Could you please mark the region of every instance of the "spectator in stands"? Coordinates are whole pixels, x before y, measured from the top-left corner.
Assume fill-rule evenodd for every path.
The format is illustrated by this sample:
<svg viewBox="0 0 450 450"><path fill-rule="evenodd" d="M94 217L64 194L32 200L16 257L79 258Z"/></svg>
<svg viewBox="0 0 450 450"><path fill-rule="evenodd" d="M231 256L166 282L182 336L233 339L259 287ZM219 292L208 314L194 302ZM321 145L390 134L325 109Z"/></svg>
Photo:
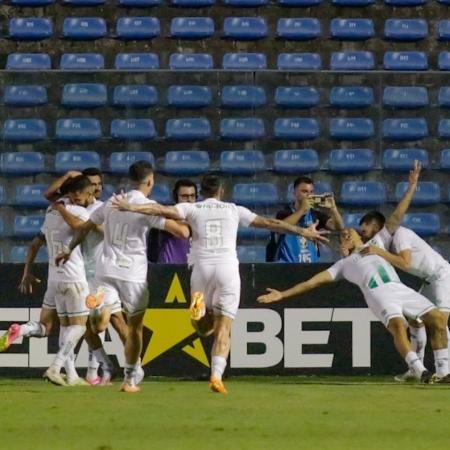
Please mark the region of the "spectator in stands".
<svg viewBox="0 0 450 450"><path fill-rule="evenodd" d="M331 195L326 197L320 206L325 212L314 208L315 204L313 198L311 197L314 193L314 183L312 179L306 176L300 176L294 182L294 203L288 205L282 210L277 213L276 218L284 221L293 225L297 225L301 227L307 227L318 221L318 229L337 230L342 230L344 227L343 221L335 203L334 196ZM278 235L275 233L271 233L270 240L267 247L266 258L267 262L301 263L314 263L319 261L320 253L319 247L316 243L307 240L300 236Z"/></svg>

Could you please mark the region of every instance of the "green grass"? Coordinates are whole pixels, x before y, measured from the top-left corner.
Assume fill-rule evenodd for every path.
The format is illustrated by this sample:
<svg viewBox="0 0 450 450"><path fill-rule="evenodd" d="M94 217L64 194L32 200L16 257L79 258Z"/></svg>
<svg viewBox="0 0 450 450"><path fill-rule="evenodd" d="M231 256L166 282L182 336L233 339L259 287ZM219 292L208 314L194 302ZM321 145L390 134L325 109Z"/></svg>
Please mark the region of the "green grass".
<svg viewBox="0 0 450 450"><path fill-rule="evenodd" d="M138 394L119 394L117 382L113 387L98 388L86 387L68 388L56 387L39 380L18 380L0 379L0 403L2 410L0 422L0 449L27 450L74 449L78 450L203 449L303 449L322 450L375 449L379 450L410 448L416 450L446 448L450 438L450 387L412 384L396 384L385 378L339 377L277 377L232 378L227 381L228 395L222 396L210 393L205 382L157 380L144 382L142 392Z"/></svg>

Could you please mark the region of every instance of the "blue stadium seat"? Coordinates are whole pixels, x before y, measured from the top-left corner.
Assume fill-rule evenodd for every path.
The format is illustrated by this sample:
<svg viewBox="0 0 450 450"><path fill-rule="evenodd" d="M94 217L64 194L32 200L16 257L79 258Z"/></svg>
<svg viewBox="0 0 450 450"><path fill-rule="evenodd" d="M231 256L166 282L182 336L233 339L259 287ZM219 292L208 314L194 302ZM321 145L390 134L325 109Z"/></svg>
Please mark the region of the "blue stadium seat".
<svg viewBox="0 0 450 450"><path fill-rule="evenodd" d="M6 195L4 186L0 185L0 205L1 205L5 204L6 200Z"/></svg>
<svg viewBox="0 0 450 450"><path fill-rule="evenodd" d="M364 215L364 213L344 213L343 216L344 226L350 228L354 228L358 230L360 226L359 224L361 219Z"/></svg>
<svg viewBox="0 0 450 450"><path fill-rule="evenodd" d="M305 118L294 117L290 118L279 118L274 121L274 137L278 139L293 140L303 140L314 139L318 137L320 132L319 124L317 120L312 118Z"/></svg>
<svg viewBox="0 0 450 450"><path fill-rule="evenodd" d="M386 201L386 193L384 183L373 181L347 181L342 183L341 189L340 200L342 203L353 206L374 206L382 204Z"/></svg>
<svg viewBox="0 0 450 450"><path fill-rule="evenodd" d="M180 108L200 108L210 106L212 102L212 92L210 86L190 85L173 85L168 87L167 96L167 102L169 106Z"/></svg>
<svg viewBox="0 0 450 450"><path fill-rule="evenodd" d="M383 167L385 170L402 171L410 171L414 166L414 161L417 160L421 162L423 168L428 168L429 164L429 159L428 152L423 149L408 148L404 149L388 149L384 151L383 158Z"/></svg>
<svg viewBox="0 0 450 450"><path fill-rule="evenodd" d="M48 200L44 196L45 191L47 190L48 186L47 184L26 184L24 185L16 185L16 191L14 200L14 204L19 207L40 208L46 208L49 204Z"/></svg>
<svg viewBox="0 0 450 450"><path fill-rule="evenodd" d="M238 245L237 248L237 256L240 263L264 263L266 260L266 245Z"/></svg>
<svg viewBox="0 0 450 450"><path fill-rule="evenodd" d="M414 86L389 86L384 88L383 95L383 106L394 108L411 109L425 107L429 105L428 91L426 87Z"/></svg>
<svg viewBox="0 0 450 450"><path fill-rule="evenodd" d="M34 41L46 39L51 37L53 33L53 25L51 20L47 18L42 18L30 17L28 18L12 18L9 22L9 35L11 39L20 40L27 40Z"/></svg>
<svg viewBox="0 0 450 450"><path fill-rule="evenodd" d="M171 192L168 186L164 184L155 184L153 187L150 197L153 200L161 204L168 204L173 202L173 198L172 197Z"/></svg>
<svg viewBox="0 0 450 450"><path fill-rule="evenodd" d="M26 261L28 250L28 246L24 245L18 245L12 247L10 251L9 262L15 264L24 264ZM39 250L34 261L36 263L48 263L48 256L47 247L43 245Z"/></svg>
<svg viewBox="0 0 450 450"><path fill-rule="evenodd" d="M396 70L415 71L428 70L428 61L427 56L425 52L415 51L405 51L401 52L389 51L385 53L383 61L384 69L389 70Z"/></svg>
<svg viewBox="0 0 450 450"><path fill-rule="evenodd" d="M3 174L12 175L20 175L24 176L37 174L45 171L45 163L44 154L37 152L31 151L29 152L3 152L0 156L0 170Z"/></svg>
<svg viewBox="0 0 450 450"><path fill-rule="evenodd" d="M372 19L342 19L336 18L331 20L330 29L330 33L332 38L340 40L348 40L352 41L359 40L366 40L375 36L374 24Z"/></svg>
<svg viewBox="0 0 450 450"><path fill-rule="evenodd" d="M117 139L135 141L149 140L156 137L156 131L154 123L152 119L115 119L111 122L110 133L112 138Z"/></svg>
<svg viewBox="0 0 450 450"><path fill-rule="evenodd" d="M55 171L58 173L64 173L70 170L76 170L81 171L89 167L95 167L100 169L101 165L100 157L98 153L93 151L62 151L56 153L55 160Z"/></svg>
<svg viewBox="0 0 450 450"><path fill-rule="evenodd" d="M119 85L114 88L112 104L117 107L132 108L145 108L156 105L158 102L158 92L154 86L146 85Z"/></svg>
<svg viewBox="0 0 450 450"><path fill-rule="evenodd" d="M117 20L116 27L116 34L119 39L130 40L134 40L151 39L160 35L161 31L160 22L158 18L154 17L147 17L122 17Z"/></svg>
<svg viewBox="0 0 450 450"><path fill-rule="evenodd" d="M248 85L233 85L231 86L223 86L221 94L221 103L222 107L243 109L248 108L257 108L265 105L267 101L266 95L264 87Z"/></svg>
<svg viewBox="0 0 450 450"><path fill-rule="evenodd" d="M333 52L331 56L330 64L331 70L353 71L354 70L373 70L375 67L375 62L373 53L368 51L346 51L342 52Z"/></svg>
<svg viewBox="0 0 450 450"><path fill-rule="evenodd" d="M390 6L411 7L423 5L428 1L426 0L384 0L385 4Z"/></svg>
<svg viewBox="0 0 450 450"><path fill-rule="evenodd" d="M260 7L264 6L268 4L268 0L223 0L223 4L228 5L226 6L241 7L245 7L243 8L252 7Z"/></svg>
<svg viewBox="0 0 450 450"><path fill-rule="evenodd" d="M25 239L34 238L40 231L44 221L44 215L36 215L18 215L14 217L13 232L13 237Z"/></svg>
<svg viewBox="0 0 450 450"><path fill-rule="evenodd" d="M267 37L268 33L268 27L265 19L261 17L226 17L223 26L223 33L225 38L237 40L258 40Z"/></svg>
<svg viewBox="0 0 450 450"><path fill-rule="evenodd" d="M279 201L278 191L276 185L269 183L238 183L233 186L232 201L235 203L247 207L253 207L272 206L276 205Z"/></svg>
<svg viewBox="0 0 450 450"><path fill-rule="evenodd" d="M105 201L106 201L116 192L117 192L113 185L109 184L104 184L103 187L102 194L100 200L104 202Z"/></svg>
<svg viewBox="0 0 450 450"><path fill-rule="evenodd" d="M330 95L330 105L334 107L351 109L349 108L362 108L372 106L374 102L374 95L372 87L362 86L338 86L331 88Z"/></svg>
<svg viewBox="0 0 450 450"><path fill-rule="evenodd" d="M450 20L440 20L438 26L438 38L443 41L447 41L450 40Z"/></svg>
<svg viewBox="0 0 450 450"><path fill-rule="evenodd" d="M370 149L365 148L361 149L332 149L329 156L329 170L338 173L361 173L371 171L374 167L374 152Z"/></svg>
<svg viewBox="0 0 450 450"><path fill-rule="evenodd" d="M319 158L315 149L283 149L275 152L273 166L275 172L280 173L294 174L315 172L315 171L319 170Z"/></svg>
<svg viewBox="0 0 450 450"><path fill-rule="evenodd" d="M450 137L450 119L441 119L439 122L438 130L438 134L440 138L449 139Z"/></svg>
<svg viewBox="0 0 450 450"><path fill-rule="evenodd" d="M316 53L279 53L277 60L277 66L278 70L296 70L300 71L309 70L320 70L322 65L321 60L320 54Z"/></svg>
<svg viewBox="0 0 450 450"><path fill-rule="evenodd" d="M419 181L411 203L414 206L424 206L436 204L441 202L441 196L440 187L438 183L429 181ZM401 200L406 192L408 188L408 182L400 182L396 184L395 194L395 198L397 202Z"/></svg>
<svg viewBox="0 0 450 450"><path fill-rule="evenodd" d="M23 6L34 7L40 7L49 5L53 4L56 0L11 0L11 5L16 6L25 7Z"/></svg>
<svg viewBox="0 0 450 450"><path fill-rule="evenodd" d="M206 70L213 69L213 59L211 54L203 53L175 53L170 55L169 62L169 68L172 70Z"/></svg>
<svg viewBox="0 0 450 450"><path fill-rule="evenodd" d="M428 136L428 130L427 121L422 118L414 118L410 119L386 119L383 121L382 134L384 139L401 140L417 140L422 139Z"/></svg>
<svg viewBox="0 0 450 450"><path fill-rule="evenodd" d="M374 136L374 124L372 119L362 118L335 118L330 120L329 133L330 131L330 137L334 139L345 140L356 140L367 139Z"/></svg>
<svg viewBox="0 0 450 450"><path fill-rule="evenodd" d="M251 241L260 240L262 239L265 240L270 237L270 232L269 230L251 227L239 227L238 230L238 239L241 240Z"/></svg>
<svg viewBox="0 0 450 450"><path fill-rule="evenodd" d="M447 71L450 70L450 52L446 51L443 51L439 53L438 58L438 66L439 70Z"/></svg>
<svg viewBox="0 0 450 450"><path fill-rule="evenodd" d="M167 175L182 176L195 176L207 172L209 169L210 163L208 151L190 150L186 151L168 151L165 155L163 170Z"/></svg>
<svg viewBox="0 0 450 450"><path fill-rule="evenodd" d="M6 233L5 232L5 226L3 218L0 217L0 237L4 237ZM2 257L1 250L0 251L0 262L2 263L4 262Z"/></svg>
<svg viewBox="0 0 450 450"><path fill-rule="evenodd" d="M63 0L62 3L73 6L84 6L91 7L98 6L103 4L107 1L105 0Z"/></svg>
<svg viewBox="0 0 450 450"><path fill-rule="evenodd" d="M73 83L64 85L61 100L61 104L66 107L75 108L93 108L107 105L107 88L105 84L99 83Z"/></svg>
<svg viewBox="0 0 450 450"><path fill-rule="evenodd" d="M222 65L223 69L228 70L259 70L267 68L267 59L265 54L259 53L226 53L223 57Z"/></svg>
<svg viewBox="0 0 450 450"><path fill-rule="evenodd" d="M47 89L45 86L35 85L14 85L10 86L6 86L4 93L4 101L5 105L12 106L37 106L46 104L48 101Z"/></svg>
<svg viewBox="0 0 450 450"><path fill-rule="evenodd" d="M112 152L109 161L109 171L113 174L120 175L124 175L128 174L128 170L131 164L137 161L143 160L147 161L154 166L155 164L155 160L153 154L150 152Z"/></svg>
<svg viewBox="0 0 450 450"><path fill-rule="evenodd" d="M440 218L438 214L430 213L411 213L405 215L402 225L406 227L411 229L420 236L425 237L434 235L439 233L441 229Z"/></svg>
<svg viewBox="0 0 450 450"><path fill-rule="evenodd" d="M72 53L68 54L62 54L60 62L60 70L79 71L89 70L91 71L104 69L104 59L103 55L95 53Z"/></svg>
<svg viewBox="0 0 450 450"><path fill-rule="evenodd" d="M129 70L133 71L140 70L154 70L159 69L159 56L154 53L120 53L116 55L114 65L115 69L120 70Z"/></svg>
<svg viewBox="0 0 450 450"><path fill-rule="evenodd" d="M313 87L303 86L280 86L276 88L274 97L276 105L286 108L310 108L318 105L320 101L320 95L317 89Z"/></svg>
<svg viewBox="0 0 450 450"><path fill-rule="evenodd" d="M105 37L107 33L107 27L105 19L98 17L73 17L69 18L64 18L62 34L64 38L72 40L96 40Z"/></svg>
<svg viewBox="0 0 450 450"><path fill-rule="evenodd" d="M438 103L440 107L450 108L450 86L443 86L439 88Z"/></svg>
<svg viewBox="0 0 450 450"><path fill-rule="evenodd" d="M288 40L307 40L314 39L321 36L322 33L320 21L316 18L279 18L277 24L277 37Z"/></svg>
<svg viewBox="0 0 450 450"><path fill-rule="evenodd" d="M170 34L172 38L185 39L204 39L213 36L215 31L213 18L208 17L177 17L172 19L170 29Z"/></svg>
<svg viewBox="0 0 450 450"><path fill-rule="evenodd" d="M31 142L46 139L47 137L47 129L45 121L41 119L9 119L4 122L3 131L3 137L5 141L14 142Z"/></svg>
<svg viewBox="0 0 450 450"><path fill-rule="evenodd" d="M241 140L248 140L259 139L265 137L265 127L263 119L257 118L229 118L225 119L222 119L220 123L220 135L222 139Z"/></svg>
<svg viewBox="0 0 450 450"><path fill-rule="evenodd" d="M416 41L424 39L428 36L428 25L426 20L422 19L388 19L385 21L384 34L385 39L397 41Z"/></svg>
<svg viewBox="0 0 450 450"><path fill-rule="evenodd" d="M239 175L249 175L257 172L264 171L266 167L264 154L258 150L240 150L236 151L222 151L220 157L220 170L225 173Z"/></svg>
<svg viewBox="0 0 450 450"><path fill-rule="evenodd" d="M375 3L375 0L332 0L332 4L336 6L341 6L358 7L362 7L369 6Z"/></svg>
<svg viewBox="0 0 450 450"><path fill-rule="evenodd" d="M207 7L211 6L215 4L215 0L170 0L170 2L171 6L182 7L189 7L196 8Z"/></svg>
<svg viewBox="0 0 450 450"><path fill-rule="evenodd" d="M58 119L55 128L55 137L60 140L65 141L76 142L91 141L96 140L102 137L102 132L100 123L98 119L88 118L72 118L68 119Z"/></svg>
<svg viewBox="0 0 450 450"><path fill-rule="evenodd" d="M19 71L26 70L33 70L37 71L42 70L51 70L51 61L50 56L46 53L12 53L8 54L6 66L6 70L15 70Z"/></svg>
<svg viewBox="0 0 450 450"><path fill-rule="evenodd" d="M444 170L450 170L450 149L444 149L441 151L440 160L440 168Z"/></svg>
<svg viewBox="0 0 450 450"><path fill-rule="evenodd" d="M158 6L162 3L162 0L119 0L118 3L120 6L134 8L144 8Z"/></svg>
<svg viewBox="0 0 450 450"><path fill-rule="evenodd" d="M281 6L288 7L308 7L315 6L319 5L322 1L323 0L278 0L278 4Z"/></svg>
<svg viewBox="0 0 450 450"><path fill-rule="evenodd" d="M165 132L166 138L173 140L202 140L210 138L212 133L209 120L205 118L182 118L178 119L169 119L166 123L166 130Z"/></svg>

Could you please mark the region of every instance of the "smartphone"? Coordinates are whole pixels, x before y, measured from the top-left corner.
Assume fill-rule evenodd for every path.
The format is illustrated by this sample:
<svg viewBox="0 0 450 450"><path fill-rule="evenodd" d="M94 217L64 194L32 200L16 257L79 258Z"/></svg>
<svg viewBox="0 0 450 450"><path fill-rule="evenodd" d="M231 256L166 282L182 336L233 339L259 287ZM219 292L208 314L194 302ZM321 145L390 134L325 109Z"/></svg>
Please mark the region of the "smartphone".
<svg viewBox="0 0 450 450"><path fill-rule="evenodd" d="M324 207L327 205L326 200L327 202L327 198L333 197L333 193L326 193L322 194L313 194L308 196L308 198L312 200L313 205L317 207Z"/></svg>

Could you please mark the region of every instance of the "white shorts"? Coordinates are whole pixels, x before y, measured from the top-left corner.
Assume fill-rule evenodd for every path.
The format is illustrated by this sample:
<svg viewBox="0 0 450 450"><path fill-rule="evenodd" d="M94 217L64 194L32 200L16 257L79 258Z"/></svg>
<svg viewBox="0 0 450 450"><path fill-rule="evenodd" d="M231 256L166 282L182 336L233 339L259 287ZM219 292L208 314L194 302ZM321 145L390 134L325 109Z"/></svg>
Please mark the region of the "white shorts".
<svg viewBox="0 0 450 450"><path fill-rule="evenodd" d="M435 280L430 283L424 282L419 292L432 302L440 310L449 314L450 310L450 273L446 272L442 276Z"/></svg>
<svg viewBox="0 0 450 450"><path fill-rule="evenodd" d="M114 305L120 304L124 311L131 316L137 315L144 312L147 308L149 299L148 288L148 282L142 282L128 281L107 277L100 277L95 280L96 287L101 286L103 287L105 295L104 305L111 307L111 314L113 314L113 309Z"/></svg>
<svg viewBox="0 0 450 450"><path fill-rule="evenodd" d="M367 305L380 321L387 327L391 318L398 317L407 318L416 320L419 319L428 312L436 308L429 300L419 293L403 284L395 282L391 282L372 289L364 289L364 295Z"/></svg>
<svg viewBox="0 0 450 450"><path fill-rule="evenodd" d="M122 305L120 300L118 298L113 304L109 305L110 304L106 305L106 298L105 301L105 305L109 307L110 309L110 314L115 314L121 312L122 312ZM98 282L94 279L88 279L88 285L90 294L91 293L95 292L98 286L101 286L101 283L97 284Z"/></svg>
<svg viewBox="0 0 450 450"><path fill-rule="evenodd" d="M86 305L86 297L88 294L88 287L86 282L49 282L44 298L43 306L52 309L48 305L56 304L55 305L58 316L63 317L68 317L85 316L89 315L89 311Z"/></svg>
<svg viewBox="0 0 450 450"><path fill-rule="evenodd" d="M241 284L239 269L239 265L235 263L223 263L219 264L194 264L191 276L191 293L198 291L204 293L205 302L207 311L211 311L216 315L222 315L234 319L239 308Z"/></svg>

